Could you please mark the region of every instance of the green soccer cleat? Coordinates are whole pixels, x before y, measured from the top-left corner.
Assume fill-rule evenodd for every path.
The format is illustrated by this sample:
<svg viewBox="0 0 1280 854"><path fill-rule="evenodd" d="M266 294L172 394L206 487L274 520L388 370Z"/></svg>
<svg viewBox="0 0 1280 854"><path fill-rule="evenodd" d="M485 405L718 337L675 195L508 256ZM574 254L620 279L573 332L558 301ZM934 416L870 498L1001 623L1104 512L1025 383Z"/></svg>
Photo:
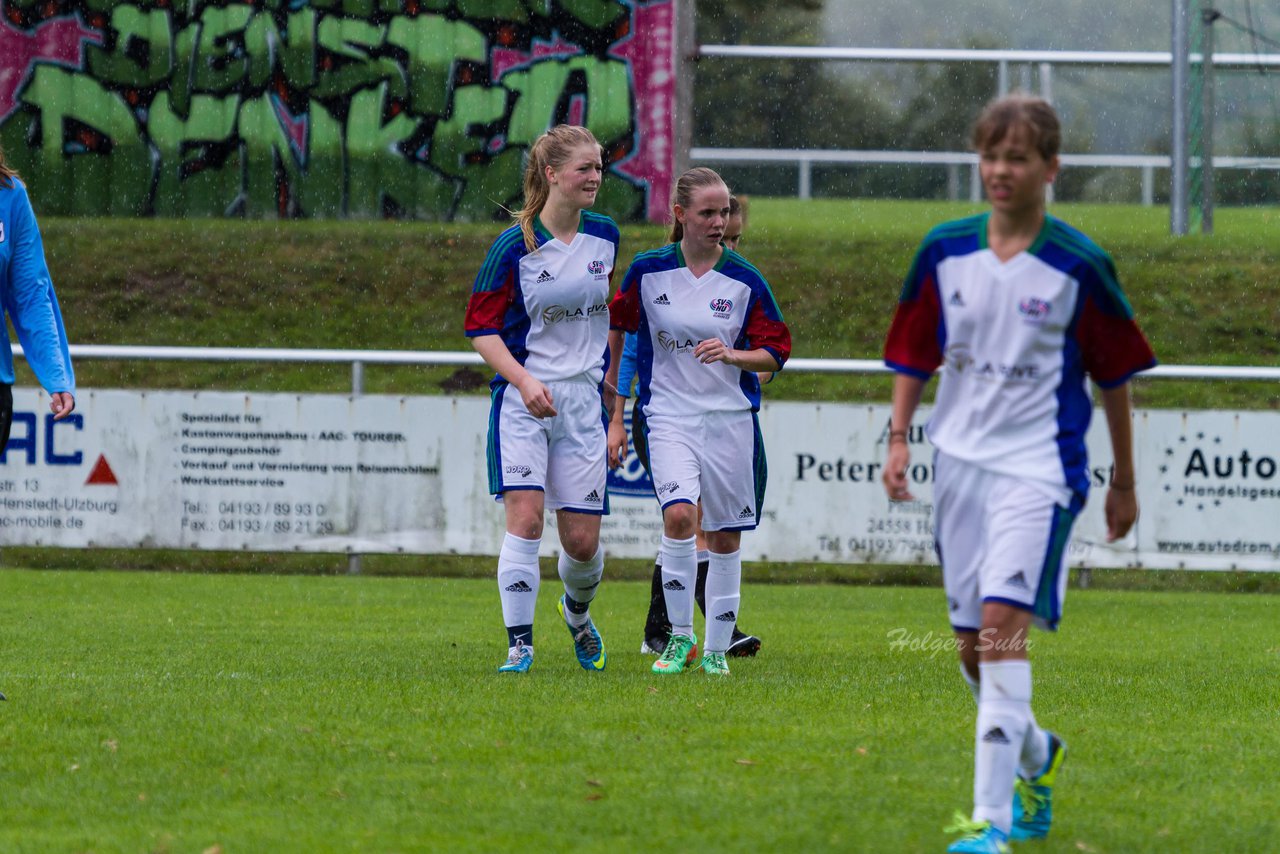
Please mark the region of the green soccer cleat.
<svg viewBox="0 0 1280 854"><path fill-rule="evenodd" d="M974 821L966 817L963 813L957 812L954 817L953 824L943 830L947 833L961 833L960 837L947 848L948 854L1008 854L1010 848L1007 835L988 821Z"/></svg>
<svg viewBox="0 0 1280 854"><path fill-rule="evenodd" d="M518 640L515 647L511 647L507 661L498 667L498 672L511 673L527 673L532 665L533 651L531 647L526 646L523 642Z"/></svg>
<svg viewBox="0 0 1280 854"><path fill-rule="evenodd" d="M706 652L703 657L700 665L702 670L709 674L719 676L730 676L730 671L724 653L716 652Z"/></svg>
<svg viewBox="0 0 1280 854"><path fill-rule="evenodd" d="M1013 803L1013 820L1011 838L1017 840L1039 839L1048 836L1052 819L1052 789L1057 773L1065 757L1066 746L1059 737L1049 731L1049 757L1044 770L1035 778L1027 780L1019 775L1016 780Z"/></svg>
<svg viewBox="0 0 1280 854"><path fill-rule="evenodd" d="M691 636L672 634L662 654L652 666L652 672L656 674L677 674L683 672L685 668L691 666L697 658L698 650L696 638Z"/></svg>
<svg viewBox="0 0 1280 854"><path fill-rule="evenodd" d="M590 618L582 627L575 627L568 622L563 595L557 603L557 608L573 639L576 657L581 667L589 671L601 671L606 667L607 655L601 637Z"/></svg>

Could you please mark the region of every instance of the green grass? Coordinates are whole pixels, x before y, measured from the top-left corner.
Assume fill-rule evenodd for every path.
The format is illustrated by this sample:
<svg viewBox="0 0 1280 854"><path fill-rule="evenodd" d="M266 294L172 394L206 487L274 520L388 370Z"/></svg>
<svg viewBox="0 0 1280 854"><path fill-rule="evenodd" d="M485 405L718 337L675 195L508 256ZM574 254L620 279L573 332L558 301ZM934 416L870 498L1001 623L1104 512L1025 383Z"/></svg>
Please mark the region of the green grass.
<svg viewBox="0 0 1280 854"><path fill-rule="evenodd" d="M554 612L556 582L547 579L539 603L536 663L528 678L496 675L505 644L492 580L18 571L0 572L0 733L4 803L0 848L7 851L324 851L941 850L941 826L970 799L972 706L950 653L893 649L889 631L945 638L945 613L938 590L824 585L747 585L743 623L765 639L760 658L734 662L730 680L652 676L637 650L647 590L641 583L607 582L593 611L613 654L605 674L580 672ZM1272 692L1280 644L1274 596L1073 590L1061 634L1034 636L1037 716L1066 736L1071 747L1056 800L1054 836L1037 851L1268 850L1280 839L1279 785L1266 758L1280 752Z"/></svg>
<svg viewBox="0 0 1280 854"><path fill-rule="evenodd" d="M42 223L49 259L72 339L75 343L312 348L469 350L462 328L463 312L475 271L499 226L380 222L280 222L48 219ZM1280 218L1275 208L1221 209L1216 214L1217 235L1170 238L1166 208L1054 205L1053 212L1090 233L1113 254L1136 312L1163 363L1280 365L1280 346L1274 333L1280 310L1280 291L1271 284L1280 259L1280 243L1272 239ZM903 276L921 236L936 222L980 210L967 203L754 199L744 252L770 278L793 331L796 357L877 359ZM349 368L343 366L170 363L82 363L77 366L81 386L218 388L251 390L344 391L350 388ZM1274 384L1138 381L1134 398L1143 406L1278 408L1280 395ZM768 391L775 399L888 400L889 379L786 373ZM471 370L375 367L366 372L367 391L412 394L479 390L485 374ZM634 225L623 228L623 259L666 240L662 228Z"/></svg>

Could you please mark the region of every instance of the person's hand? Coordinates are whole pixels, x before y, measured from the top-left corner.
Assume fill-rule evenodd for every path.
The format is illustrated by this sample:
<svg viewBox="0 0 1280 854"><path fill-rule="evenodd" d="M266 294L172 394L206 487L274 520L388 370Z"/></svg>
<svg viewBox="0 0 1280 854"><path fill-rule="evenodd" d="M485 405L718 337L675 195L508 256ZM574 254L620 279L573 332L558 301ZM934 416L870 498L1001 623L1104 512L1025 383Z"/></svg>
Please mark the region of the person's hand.
<svg viewBox="0 0 1280 854"><path fill-rule="evenodd" d="M888 497L894 501L909 501L914 499L908 488L907 471L910 460L910 448L906 441L895 441L891 439L882 479Z"/></svg>
<svg viewBox="0 0 1280 854"><path fill-rule="evenodd" d="M528 411L536 417L541 418L551 417L557 415L550 390L541 382L532 376L528 376L519 387L523 401Z"/></svg>
<svg viewBox="0 0 1280 854"><path fill-rule="evenodd" d="M734 352L723 340L716 338L702 340L694 349L694 356L705 365L715 362L722 362L733 365L732 356Z"/></svg>
<svg viewBox="0 0 1280 854"><path fill-rule="evenodd" d="M1104 507L1107 526L1107 542L1114 542L1126 536L1138 518L1138 506L1135 489L1132 485L1125 489L1112 486L1107 493Z"/></svg>
<svg viewBox="0 0 1280 854"><path fill-rule="evenodd" d="M608 450L608 464L610 469L616 469L622 465L628 455L628 442L626 430L622 423L611 421L609 425L607 442Z"/></svg>
<svg viewBox="0 0 1280 854"><path fill-rule="evenodd" d="M50 407L54 416L54 420L60 420L70 415L73 411L75 407L75 403L73 395L68 392L58 392L52 394Z"/></svg>

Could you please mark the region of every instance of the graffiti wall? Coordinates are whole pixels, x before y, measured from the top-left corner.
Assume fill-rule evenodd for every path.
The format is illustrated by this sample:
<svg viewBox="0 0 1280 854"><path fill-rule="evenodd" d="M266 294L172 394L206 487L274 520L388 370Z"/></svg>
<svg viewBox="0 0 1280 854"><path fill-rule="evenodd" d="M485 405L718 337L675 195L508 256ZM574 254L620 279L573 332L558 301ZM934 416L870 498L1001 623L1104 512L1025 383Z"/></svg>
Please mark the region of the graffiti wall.
<svg viewBox="0 0 1280 854"><path fill-rule="evenodd" d="M584 123L605 146L608 169L596 208L617 218L662 217L672 176L675 0L40 0L0 0L0 140L8 160L32 187L39 213L90 215L409 218L485 220L518 203L523 153L535 137L555 122Z"/></svg>

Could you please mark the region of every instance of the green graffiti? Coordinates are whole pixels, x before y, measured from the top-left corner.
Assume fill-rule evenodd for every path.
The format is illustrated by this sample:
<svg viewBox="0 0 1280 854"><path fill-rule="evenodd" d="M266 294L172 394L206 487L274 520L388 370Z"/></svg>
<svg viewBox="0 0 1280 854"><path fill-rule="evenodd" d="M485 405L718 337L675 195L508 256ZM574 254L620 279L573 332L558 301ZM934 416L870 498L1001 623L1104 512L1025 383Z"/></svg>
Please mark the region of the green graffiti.
<svg viewBox="0 0 1280 854"><path fill-rule="evenodd" d="M160 10L146 11L130 6L121 6L111 10L111 25L118 33L115 49L110 51L97 45L89 45L86 51L86 61L91 75L100 81L125 87L142 88L154 85L168 79L173 65L170 16L168 12Z"/></svg>
<svg viewBox="0 0 1280 854"><path fill-rule="evenodd" d="M410 139L418 129L420 122L403 113L384 124L382 118L388 107L388 87L385 83L377 90L357 93L352 99L348 119L347 140L348 162L347 185L348 190L347 209L356 215L367 217L389 215L410 216L417 219L446 219L451 212L459 184L403 156L397 148Z"/></svg>
<svg viewBox="0 0 1280 854"><path fill-rule="evenodd" d="M632 113L629 76L625 64L619 61L589 57L576 57L567 61L537 63L527 70L510 72L502 77L502 84L519 95L510 119L509 140L528 145L552 123L568 116L568 98L583 96L586 112L584 123L602 142L618 139L630 131Z"/></svg>
<svg viewBox="0 0 1280 854"><path fill-rule="evenodd" d="M630 34L631 4L618 0L256 0L68 0L103 38L86 43L81 69L39 60L11 77L25 81L15 93L15 108L0 124L0 141L14 165L41 185L41 207L53 213L183 216L324 216L500 219L519 202L526 147L551 124L579 117L610 151L632 151L636 134L635 100L629 66L608 54L607 46ZM643 211L645 187L611 171L602 184L597 209L623 218ZM34 0L0 0L9 20L38 21L54 9ZM539 45L580 44L578 55L541 57ZM511 62L520 64L494 79Z"/></svg>
<svg viewBox="0 0 1280 854"><path fill-rule="evenodd" d="M402 50L409 56L405 74L409 81L408 109L421 115L444 115L447 109L450 77L458 60L471 60L478 63L485 61L487 47L483 34L464 22L450 21L438 16L431 15L414 18L396 17L388 25L386 42Z"/></svg>

